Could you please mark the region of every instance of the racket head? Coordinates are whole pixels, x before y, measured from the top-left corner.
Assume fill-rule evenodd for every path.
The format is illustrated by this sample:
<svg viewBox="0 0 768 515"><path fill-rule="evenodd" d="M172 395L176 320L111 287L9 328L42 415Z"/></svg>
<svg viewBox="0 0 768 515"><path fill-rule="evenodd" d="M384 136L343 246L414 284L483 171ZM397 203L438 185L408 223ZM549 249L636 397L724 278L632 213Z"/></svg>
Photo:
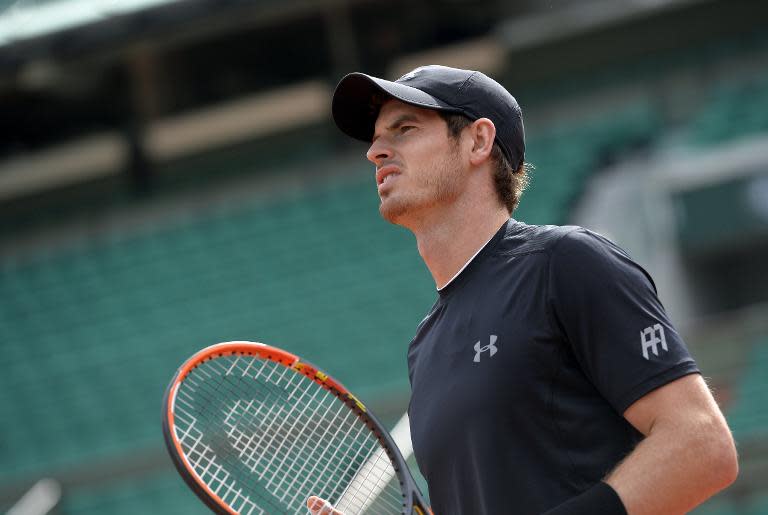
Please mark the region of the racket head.
<svg viewBox="0 0 768 515"><path fill-rule="evenodd" d="M383 466L392 477L387 483L387 512L409 514L431 513L395 443L380 421L340 383L313 365L284 350L258 342L236 341L216 344L197 352L180 367L169 384L164 395L162 423L165 444L174 465L186 483L208 507L218 514L256 513L307 513L303 503L309 495L324 496L324 490L283 493L285 488L318 483L313 477L330 472L343 483L333 487L331 499L347 515L357 513L352 507L362 508L347 491L380 488L367 484ZM301 402L287 403L286 399L296 394L300 399L319 398L325 413L334 413L328 424L307 419L305 413L293 413L293 403L302 408ZM251 406L257 397L281 404L279 411L269 410L268 402L256 401L264 409L236 411L249 426L249 431L235 428L233 403ZM336 464L322 456L324 445L333 446ZM269 469L276 460L293 464L287 469ZM354 459L338 453L348 447L355 453ZM290 505L278 504L276 498L290 496ZM369 455L378 457L374 465L372 457L366 463L360 459ZM359 440L365 442L365 450L355 450ZM356 442L345 441L343 436L353 434ZM343 435L325 440L334 431ZM314 440L301 447L301 438ZM293 446L297 441L301 450L293 453ZM273 504L259 504L269 496ZM249 490L256 493L258 503L252 499ZM289 482L283 478L297 476ZM394 499L399 493L400 501Z"/></svg>

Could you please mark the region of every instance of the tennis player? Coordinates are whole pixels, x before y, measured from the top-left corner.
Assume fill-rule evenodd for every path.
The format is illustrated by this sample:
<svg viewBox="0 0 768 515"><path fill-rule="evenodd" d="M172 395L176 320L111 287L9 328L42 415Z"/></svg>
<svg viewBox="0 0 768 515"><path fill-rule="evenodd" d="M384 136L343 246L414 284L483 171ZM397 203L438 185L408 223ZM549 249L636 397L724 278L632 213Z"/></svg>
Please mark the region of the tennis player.
<svg viewBox="0 0 768 515"><path fill-rule="evenodd" d="M523 121L520 106L504 87L480 72L425 65L392 82L358 73L345 76L335 91L332 110L336 124L347 135L371 143L366 157L374 164L382 217L414 232L419 252L437 285L437 300L418 328L407 353L412 393L409 410L415 456L427 483L435 514L674 514L687 512L735 480L738 470L736 450L728 426L685 345L666 314L651 277L620 248L599 235L577 226L532 226L511 218L527 181ZM337 513L320 499L310 498L311 512ZM555 169L546 180L558 180Z"/></svg>

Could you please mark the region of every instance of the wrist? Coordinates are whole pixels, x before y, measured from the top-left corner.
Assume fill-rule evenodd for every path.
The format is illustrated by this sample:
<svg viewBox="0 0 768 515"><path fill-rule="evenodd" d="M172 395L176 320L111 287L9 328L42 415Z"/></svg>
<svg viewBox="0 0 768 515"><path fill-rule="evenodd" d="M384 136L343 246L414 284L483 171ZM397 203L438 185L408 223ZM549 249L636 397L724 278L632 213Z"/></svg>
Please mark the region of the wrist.
<svg viewBox="0 0 768 515"><path fill-rule="evenodd" d="M615 490L605 482L601 481L589 489L575 497L569 499L556 507L547 511L542 515L592 515L596 514L605 515L627 515L627 512L620 498Z"/></svg>

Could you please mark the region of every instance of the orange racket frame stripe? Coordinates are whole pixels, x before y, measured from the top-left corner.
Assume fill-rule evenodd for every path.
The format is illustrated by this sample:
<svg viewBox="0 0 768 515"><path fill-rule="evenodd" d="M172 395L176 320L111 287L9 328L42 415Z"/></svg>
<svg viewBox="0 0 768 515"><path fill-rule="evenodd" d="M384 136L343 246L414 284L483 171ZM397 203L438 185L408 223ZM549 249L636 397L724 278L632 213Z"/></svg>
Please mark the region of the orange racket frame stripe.
<svg viewBox="0 0 768 515"><path fill-rule="evenodd" d="M280 363L306 376L325 388L353 399L362 411L366 411L365 406L353 396L349 392L345 387L311 364L300 361L299 357L286 351L259 342L241 341L233 341L215 344L201 350L185 362L180 369L171 387L170 400L166 414L168 426L171 430L170 432L177 455L183 460L186 467L191 473L198 485L217 503L230 514L239 515L205 484L188 462L174 431L174 423L176 394L179 386L191 371L200 364L214 357L226 356L234 354L256 355L261 358Z"/></svg>

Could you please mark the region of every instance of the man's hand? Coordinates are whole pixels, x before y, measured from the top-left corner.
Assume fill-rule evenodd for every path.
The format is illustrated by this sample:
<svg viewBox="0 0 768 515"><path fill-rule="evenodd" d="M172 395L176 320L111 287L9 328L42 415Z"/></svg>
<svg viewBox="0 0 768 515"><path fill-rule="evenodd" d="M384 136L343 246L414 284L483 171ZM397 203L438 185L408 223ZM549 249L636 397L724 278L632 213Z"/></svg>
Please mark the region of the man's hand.
<svg viewBox="0 0 768 515"><path fill-rule="evenodd" d="M315 496L310 496L307 501L307 507L311 515L343 515L342 513L334 509L332 505L327 501Z"/></svg>

